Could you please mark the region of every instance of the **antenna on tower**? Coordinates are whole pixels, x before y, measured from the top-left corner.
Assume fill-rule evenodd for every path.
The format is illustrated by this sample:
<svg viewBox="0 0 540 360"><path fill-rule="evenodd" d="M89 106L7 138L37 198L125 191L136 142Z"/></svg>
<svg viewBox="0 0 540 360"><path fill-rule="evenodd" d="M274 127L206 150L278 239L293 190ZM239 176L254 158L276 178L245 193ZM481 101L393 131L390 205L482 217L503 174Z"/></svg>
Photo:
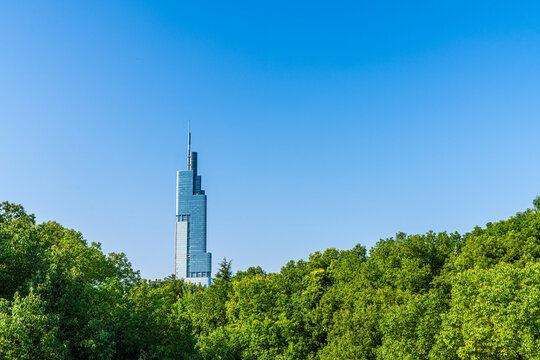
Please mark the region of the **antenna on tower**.
<svg viewBox="0 0 540 360"><path fill-rule="evenodd" d="M188 154L187 152L188 160L187 169L188 171L191 170L191 150L190 152L191 140L190 124L190 120L188 120Z"/></svg>

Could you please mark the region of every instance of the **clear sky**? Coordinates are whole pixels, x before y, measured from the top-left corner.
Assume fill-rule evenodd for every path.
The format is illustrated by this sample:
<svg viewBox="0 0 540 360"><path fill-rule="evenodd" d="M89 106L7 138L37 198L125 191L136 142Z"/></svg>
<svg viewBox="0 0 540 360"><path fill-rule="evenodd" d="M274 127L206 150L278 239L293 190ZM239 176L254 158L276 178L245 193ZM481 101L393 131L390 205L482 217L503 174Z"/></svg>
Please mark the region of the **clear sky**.
<svg viewBox="0 0 540 360"><path fill-rule="evenodd" d="M0 199L22 204L41 221L54 220L82 232L88 241L101 242L104 251L124 252L145 278L161 278L173 273L176 170L186 168L187 119L192 120L193 150L199 152L199 169L208 198L208 250L213 253L214 267L225 256L233 261L234 270L259 265L269 271L278 271L289 259L307 258L311 252L332 247L347 249L360 242L368 247L400 231L411 233L446 230L463 232L524 210L540 192L540 2L455 1L272 2L92 1L1 1L0 6Z"/></svg>

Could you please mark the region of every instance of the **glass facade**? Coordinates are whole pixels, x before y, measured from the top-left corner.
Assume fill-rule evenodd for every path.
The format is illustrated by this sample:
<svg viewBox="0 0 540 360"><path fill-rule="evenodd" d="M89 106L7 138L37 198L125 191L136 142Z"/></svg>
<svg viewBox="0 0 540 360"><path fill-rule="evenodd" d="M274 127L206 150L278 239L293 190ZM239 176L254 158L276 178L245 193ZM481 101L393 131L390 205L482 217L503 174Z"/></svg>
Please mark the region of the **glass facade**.
<svg viewBox="0 0 540 360"><path fill-rule="evenodd" d="M175 238L175 273L177 278L181 278L189 282L208 286L211 282L211 253L207 253L207 240L206 236L207 222L207 198L205 193L201 188L201 178L197 173L197 153L188 151L188 170L177 171L177 178L176 215Z"/></svg>

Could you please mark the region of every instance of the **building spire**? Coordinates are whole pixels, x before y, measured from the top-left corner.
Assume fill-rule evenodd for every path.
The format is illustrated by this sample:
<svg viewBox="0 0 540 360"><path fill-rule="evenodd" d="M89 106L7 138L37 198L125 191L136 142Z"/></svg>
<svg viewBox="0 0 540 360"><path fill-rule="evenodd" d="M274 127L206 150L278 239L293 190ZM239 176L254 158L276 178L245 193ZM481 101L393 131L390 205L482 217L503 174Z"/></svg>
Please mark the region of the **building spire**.
<svg viewBox="0 0 540 360"><path fill-rule="evenodd" d="M187 155L188 159L187 169L188 171L191 170L191 150L190 152L191 140L190 124L190 120L188 120L188 150Z"/></svg>

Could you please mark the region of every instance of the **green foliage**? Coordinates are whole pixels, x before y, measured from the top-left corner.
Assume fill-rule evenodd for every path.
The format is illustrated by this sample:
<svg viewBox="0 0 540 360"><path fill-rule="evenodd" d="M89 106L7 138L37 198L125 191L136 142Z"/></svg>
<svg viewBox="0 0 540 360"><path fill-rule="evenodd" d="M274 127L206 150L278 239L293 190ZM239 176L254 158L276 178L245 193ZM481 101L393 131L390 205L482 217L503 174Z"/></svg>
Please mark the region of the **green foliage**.
<svg viewBox="0 0 540 360"><path fill-rule="evenodd" d="M240 281L244 278L247 277L251 278L258 275L262 277L266 277L266 272L259 266L255 267L250 267L245 271L237 271L235 275L231 279L236 282Z"/></svg>
<svg viewBox="0 0 540 360"><path fill-rule="evenodd" d="M215 280L220 281L231 281L232 275L232 271L231 269L232 265L232 261L227 261L226 257L219 263L219 269L217 273L216 272Z"/></svg>
<svg viewBox="0 0 540 360"><path fill-rule="evenodd" d="M39 224L18 205L3 202L0 206L0 359L322 359L408 359L540 359L540 197L534 200L535 209L519 213L509 219L477 228L465 235L429 232L422 235L397 234L394 238L380 240L368 253L362 245L343 251L332 248L311 254L307 260L290 261L277 273L267 273L258 266L233 274L231 260L223 259L211 286L205 288L185 283L172 277L154 281L142 280L123 254L103 254L98 243L88 244L81 234L53 222Z"/></svg>
<svg viewBox="0 0 540 360"><path fill-rule="evenodd" d="M540 209L540 196L536 197L533 201L533 204L535 208L536 211L539 211Z"/></svg>
<svg viewBox="0 0 540 360"><path fill-rule="evenodd" d="M427 359L435 341L435 337L438 333L441 325L441 316L447 308L445 304L445 295L436 289L431 289L428 293L412 295L401 304L390 307L383 315L380 323L382 335L382 344L377 350L377 359Z"/></svg>
<svg viewBox="0 0 540 360"><path fill-rule="evenodd" d="M190 358L194 357L194 342L191 336L191 324L185 313L179 309L178 301L185 295L185 288L181 280L170 279L163 282L151 282L143 281L129 289L123 300L114 322L118 328L116 332L117 351L114 358L123 359L167 359Z"/></svg>
<svg viewBox="0 0 540 360"><path fill-rule="evenodd" d="M177 359L194 358L195 352L190 320L179 310L178 301L187 290L182 282L170 280L150 284L141 280L138 273L133 271L124 254L103 254L98 243L88 245L80 233L63 227L57 223L51 222L35 225L34 215L27 215L21 206L2 202L0 211L0 359Z"/></svg>
<svg viewBox="0 0 540 360"><path fill-rule="evenodd" d="M0 299L0 358L5 359L37 360L56 359L63 359L65 355L66 351L65 345L60 342L58 334L59 330L59 319L56 315L47 314L44 302L35 293L31 292L27 296L23 297L17 294L12 301Z"/></svg>
<svg viewBox="0 0 540 360"><path fill-rule="evenodd" d="M463 239L462 250L454 263L455 271L460 272L468 269L477 268L490 268L501 262L510 263L517 263L523 265L529 262L535 261L540 258L540 214L532 209L519 213L509 219L495 223L488 223L485 229L477 227L470 233L465 235Z"/></svg>
<svg viewBox="0 0 540 360"><path fill-rule="evenodd" d="M12 298L17 290L26 292L26 288L33 274L40 270L44 269L43 262L43 257L40 253L41 249L40 240L35 229L35 220L34 215L27 215L21 206L4 202L0 204L0 297L8 299Z"/></svg>
<svg viewBox="0 0 540 360"><path fill-rule="evenodd" d="M501 262L491 269L471 269L457 275L453 282L452 295L449 311L443 315L443 323L432 358L487 359L538 359L540 355L540 263L529 263L522 267Z"/></svg>

